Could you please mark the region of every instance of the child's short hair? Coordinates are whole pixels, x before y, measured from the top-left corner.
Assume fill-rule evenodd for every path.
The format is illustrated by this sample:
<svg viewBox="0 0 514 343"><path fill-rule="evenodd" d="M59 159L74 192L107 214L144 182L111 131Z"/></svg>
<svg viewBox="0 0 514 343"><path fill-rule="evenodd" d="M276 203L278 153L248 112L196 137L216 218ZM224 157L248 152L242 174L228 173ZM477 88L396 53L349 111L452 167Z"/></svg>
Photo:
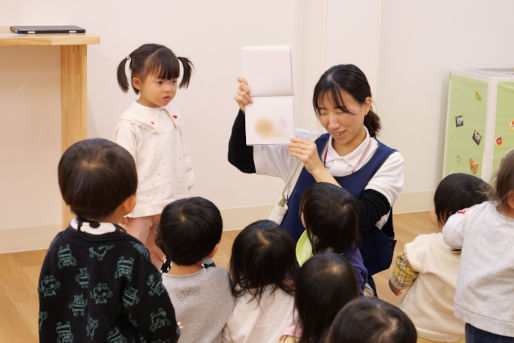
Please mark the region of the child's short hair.
<svg viewBox="0 0 514 343"><path fill-rule="evenodd" d="M332 321L339 311L345 304L360 295L360 289L354 269L346 259L335 253L326 253L315 255L306 262L301 268L295 281L295 305L297 309L302 327L302 334L300 342L319 342L328 329Z"/></svg>
<svg viewBox="0 0 514 343"><path fill-rule="evenodd" d="M339 252L350 247L358 245L359 235L359 222L357 205L354 197L347 190L329 183L319 182L311 185L303 194L300 206L309 239L311 242L314 255L330 247Z"/></svg>
<svg viewBox="0 0 514 343"><path fill-rule="evenodd" d="M65 202L77 216L88 219L104 219L110 215L129 197L136 193L138 179L134 159L127 150L115 143L101 138L94 138L80 141L69 147L63 154L58 165L58 177L61 194Z"/></svg>
<svg viewBox="0 0 514 343"><path fill-rule="evenodd" d="M511 149L505 156L501 163L496 175L496 197L502 208L509 208L508 200L510 192L514 191L514 149Z"/></svg>
<svg viewBox="0 0 514 343"><path fill-rule="evenodd" d="M240 232L233 243L230 264L231 289L234 296L242 296L247 292L259 301L265 289L269 285L273 286L273 293L278 287L291 295L294 291L294 287L284 284L284 278L294 278L297 269L295 251L295 245L290 235L280 226L269 220L259 220L249 225Z"/></svg>
<svg viewBox="0 0 514 343"><path fill-rule="evenodd" d="M175 201L169 204L163 209L157 231L156 243L163 251L168 259L179 265L192 265L201 261L209 255L221 239L223 227L221 214L215 204L208 200L200 197L192 197Z"/></svg>
<svg viewBox="0 0 514 343"><path fill-rule="evenodd" d="M455 173L445 177L439 184L434 195L434 206L437 219L440 225L444 225L449 217L458 211L486 201L490 198L494 191L490 185L481 179L472 175L460 173Z"/></svg>
<svg viewBox="0 0 514 343"><path fill-rule="evenodd" d="M171 49L159 44L144 44L132 52L119 63L117 70L117 76L118 82L123 91L128 91L129 83L125 71L125 66L128 60L131 73L131 79L136 76L143 79L150 74L157 74L158 78L170 80L179 77L180 71L180 63L182 64L183 70L182 80L179 86L180 88L188 86L192 72L193 66L192 62L187 57L177 57ZM132 85L133 89L137 95L140 92Z"/></svg>
<svg viewBox="0 0 514 343"><path fill-rule="evenodd" d="M326 343L416 343L417 339L417 333L415 327L410 319L402 310L395 306L373 297L361 297L351 301L338 313L331 326L328 333Z"/></svg>

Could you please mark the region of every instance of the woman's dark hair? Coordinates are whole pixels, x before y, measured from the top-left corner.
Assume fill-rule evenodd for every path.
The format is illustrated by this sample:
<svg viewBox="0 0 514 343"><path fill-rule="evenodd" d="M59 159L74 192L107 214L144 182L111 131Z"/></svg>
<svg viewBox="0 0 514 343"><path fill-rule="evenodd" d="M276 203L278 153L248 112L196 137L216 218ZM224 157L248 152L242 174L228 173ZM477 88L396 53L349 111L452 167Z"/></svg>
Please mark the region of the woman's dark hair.
<svg viewBox="0 0 514 343"><path fill-rule="evenodd" d="M60 190L64 201L77 216L87 219L101 220L108 217L128 198L136 193L138 179L134 159L127 150L115 143L102 138L94 138L80 141L69 147L63 154L58 165L58 178Z"/></svg>
<svg viewBox="0 0 514 343"><path fill-rule="evenodd" d="M331 247L335 252L340 253L344 250L353 246L357 247L359 238L359 216L355 198L349 192L342 188L329 183L319 182L311 185L303 194L300 206L309 239L311 242L313 253L315 254Z"/></svg>
<svg viewBox="0 0 514 343"><path fill-rule="evenodd" d="M295 281L296 292L295 295L295 305L298 312L302 329L302 334L299 343L314 343L321 342L331 323L339 311L347 303L353 299L359 297L360 291L356 275L351 265L345 258L333 253L323 253L312 257L302 266Z"/></svg>
<svg viewBox="0 0 514 343"><path fill-rule="evenodd" d="M349 112L342 98L341 92L343 91L352 96L359 104L364 104L367 97L371 98L371 92L369 84L365 75L358 67L352 64L339 64L331 67L321 76L314 89L313 100L313 104L316 114L319 115L319 103L328 96L332 99L336 106L345 112ZM371 137L376 137L381 128L380 119L371 107L364 119L364 124L368 130Z"/></svg>
<svg viewBox="0 0 514 343"><path fill-rule="evenodd" d="M499 203L501 208L505 209L509 209L509 204L508 202L509 194L514 191L514 149L511 149L505 156L501 163L496 175L496 198Z"/></svg>
<svg viewBox="0 0 514 343"><path fill-rule="evenodd" d="M349 302L337 315L332 323L328 333L326 343L416 343L417 339L417 333L415 327L410 319L402 310L395 306L373 297L360 297Z"/></svg>
<svg viewBox="0 0 514 343"><path fill-rule="evenodd" d="M131 73L130 81L134 77L138 77L144 80L145 77L150 74L157 74L157 77L168 80L178 78L180 74L180 69L179 60L183 68L183 73L182 80L179 85L180 88L187 87L189 83L193 67L192 61L185 57L178 57L168 48L162 45L156 44L144 44L131 53L119 63L117 70L117 79L120 86L125 93L129 88L129 81L126 76L125 69L126 62L130 61L129 66ZM140 92L130 83L136 94Z"/></svg>
<svg viewBox="0 0 514 343"><path fill-rule="evenodd" d="M174 263L187 266L200 262L210 254L221 239L223 225L221 215L219 209L209 200L199 197L192 197L175 201L169 204L163 209L157 231L156 243L163 251L168 259Z"/></svg>
<svg viewBox="0 0 514 343"><path fill-rule="evenodd" d="M259 220L249 225L240 232L233 243L230 264L230 271L231 289L234 296L241 296L247 293L253 295L252 299L260 300L267 286L272 286L272 292L279 288L290 294L294 294L294 287L284 283L285 278L294 278L297 269L295 251L295 245L290 235L276 223L268 220Z"/></svg>
<svg viewBox="0 0 514 343"><path fill-rule="evenodd" d="M434 204L435 212L439 225L444 225L450 216L458 211L489 200L494 192L493 188L487 183L481 179L472 175L456 173L445 177L439 184L434 195Z"/></svg>

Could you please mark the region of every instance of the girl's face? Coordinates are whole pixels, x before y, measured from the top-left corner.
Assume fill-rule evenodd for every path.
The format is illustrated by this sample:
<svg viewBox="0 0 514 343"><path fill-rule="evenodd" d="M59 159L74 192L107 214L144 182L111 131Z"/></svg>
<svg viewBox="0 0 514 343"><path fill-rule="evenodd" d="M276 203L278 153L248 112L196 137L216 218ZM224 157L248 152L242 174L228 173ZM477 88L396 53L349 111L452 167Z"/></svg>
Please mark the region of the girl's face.
<svg viewBox="0 0 514 343"><path fill-rule="evenodd" d="M341 155L346 155L355 149L366 137L366 132L364 126L364 119L371 107L371 98L367 97L364 103L359 103L349 94L341 90L341 97L345 105L344 109L337 104L329 93L321 97L318 102L320 123L333 138L333 148Z"/></svg>
<svg viewBox="0 0 514 343"><path fill-rule="evenodd" d="M160 78L154 74L149 74L142 80L138 77L134 77L133 80L134 87L139 90L140 96L138 103L151 108L166 106L175 96L177 88L177 78L168 80Z"/></svg>

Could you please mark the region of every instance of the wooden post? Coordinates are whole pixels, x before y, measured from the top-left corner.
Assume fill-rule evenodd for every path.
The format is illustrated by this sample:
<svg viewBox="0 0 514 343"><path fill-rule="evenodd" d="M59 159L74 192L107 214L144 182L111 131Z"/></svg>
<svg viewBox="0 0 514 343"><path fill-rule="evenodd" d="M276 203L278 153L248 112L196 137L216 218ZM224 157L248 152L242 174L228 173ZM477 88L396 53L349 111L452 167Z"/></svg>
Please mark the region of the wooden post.
<svg viewBox="0 0 514 343"><path fill-rule="evenodd" d="M87 138L87 45L62 45L61 50L61 132L62 137L61 140L62 152L76 142ZM62 218L63 222L63 227L67 225L73 216L67 205L63 204Z"/></svg>

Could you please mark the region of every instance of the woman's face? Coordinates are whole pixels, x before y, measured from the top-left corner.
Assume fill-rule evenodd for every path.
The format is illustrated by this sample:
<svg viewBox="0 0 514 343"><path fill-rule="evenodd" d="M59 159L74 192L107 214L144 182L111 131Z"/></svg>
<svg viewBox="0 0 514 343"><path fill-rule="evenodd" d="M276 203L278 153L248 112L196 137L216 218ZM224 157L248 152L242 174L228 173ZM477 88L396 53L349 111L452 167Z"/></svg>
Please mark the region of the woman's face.
<svg viewBox="0 0 514 343"><path fill-rule="evenodd" d="M371 98L367 97L364 103L360 103L354 99L351 95L341 90L341 97L345 106L341 106L336 103L330 93L321 96L318 103L319 111L319 119L321 124L325 129L333 138L333 147L340 155L344 155L354 150L366 137L366 132L364 126L364 119L371 107Z"/></svg>

